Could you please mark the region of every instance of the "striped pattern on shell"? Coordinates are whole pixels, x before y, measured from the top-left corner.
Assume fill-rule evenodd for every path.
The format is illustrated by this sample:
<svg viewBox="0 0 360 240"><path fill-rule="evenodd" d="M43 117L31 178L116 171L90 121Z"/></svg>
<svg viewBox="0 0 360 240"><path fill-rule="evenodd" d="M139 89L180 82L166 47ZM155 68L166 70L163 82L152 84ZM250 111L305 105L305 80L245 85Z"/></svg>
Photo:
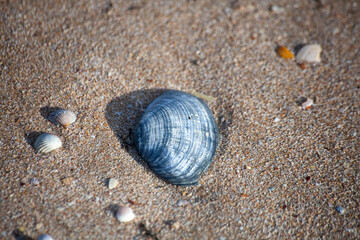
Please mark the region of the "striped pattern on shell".
<svg viewBox="0 0 360 240"><path fill-rule="evenodd" d="M196 184L200 176L209 166L215 153L219 140L219 135L216 123L211 111L204 101L190 94L178 91L168 91L153 101L148 107L134 132L134 143L137 150L153 172L161 178L175 185L183 185L187 186Z"/></svg>
<svg viewBox="0 0 360 240"><path fill-rule="evenodd" d="M38 153L48 153L62 146L62 142L60 138L57 136L52 134L46 133L42 134L35 140L34 147Z"/></svg>
<svg viewBox="0 0 360 240"><path fill-rule="evenodd" d="M54 112L49 115L49 120L53 123L58 126L60 125L64 127L68 127L68 126L76 121L76 117L75 113L69 110L62 110L62 109Z"/></svg>

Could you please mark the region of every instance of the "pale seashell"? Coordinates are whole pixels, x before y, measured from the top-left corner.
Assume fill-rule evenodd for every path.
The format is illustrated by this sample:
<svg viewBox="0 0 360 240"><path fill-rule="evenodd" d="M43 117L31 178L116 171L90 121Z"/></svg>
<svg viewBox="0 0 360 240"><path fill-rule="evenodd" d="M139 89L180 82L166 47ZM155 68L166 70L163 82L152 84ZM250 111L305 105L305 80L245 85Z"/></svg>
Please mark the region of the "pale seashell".
<svg viewBox="0 0 360 240"><path fill-rule="evenodd" d="M113 189L117 187L119 185L119 181L118 180L114 178L110 178L108 183L108 187L109 189Z"/></svg>
<svg viewBox="0 0 360 240"><path fill-rule="evenodd" d="M296 56L296 58L298 61L315 62L321 62L320 54L321 54L322 49L320 45L316 44L310 44L302 47L299 51Z"/></svg>
<svg viewBox="0 0 360 240"><path fill-rule="evenodd" d="M34 144L34 147L38 153L47 153L52 151L62 146L62 142L60 138L58 136L46 133L44 133L37 138Z"/></svg>
<svg viewBox="0 0 360 240"><path fill-rule="evenodd" d="M313 99L309 98L307 98L306 101L301 104L303 109L306 110L304 109L309 109L314 103Z"/></svg>
<svg viewBox="0 0 360 240"><path fill-rule="evenodd" d="M58 126L60 125L64 127L66 127L75 122L76 121L76 117L75 113L69 110L57 110L49 115L49 120L53 123Z"/></svg>
<svg viewBox="0 0 360 240"><path fill-rule="evenodd" d="M43 234L41 235L36 239L39 240L55 240L49 235L47 234Z"/></svg>
<svg viewBox="0 0 360 240"><path fill-rule="evenodd" d="M127 222L132 221L135 217L135 215L133 211L130 207L119 207L119 208L116 213L116 219L120 222Z"/></svg>

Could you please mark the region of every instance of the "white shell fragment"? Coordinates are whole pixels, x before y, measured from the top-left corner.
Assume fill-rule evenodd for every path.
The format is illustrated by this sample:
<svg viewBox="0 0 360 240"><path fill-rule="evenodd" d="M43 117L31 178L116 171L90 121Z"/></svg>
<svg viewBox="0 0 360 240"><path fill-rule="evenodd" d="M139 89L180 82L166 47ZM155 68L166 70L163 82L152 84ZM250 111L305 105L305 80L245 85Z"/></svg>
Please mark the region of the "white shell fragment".
<svg viewBox="0 0 360 240"><path fill-rule="evenodd" d="M320 54L321 54L322 49L320 45L316 44L310 44L302 47L299 51L296 56L296 59L301 62L303 61L308 62L321 62Z"/></svg>
<svg viewBox="0 0 360 240"><path fill-rule="evenodd" d="M285 9L276 5L272 5L270 8L270 11L276 13L284 13L285 11Z"/></svg>
<svg viewBox="0 0 360 240"><path fill-rule="evenodd" d="M119 185L119 181L118 180L114 178L110 178L108 183L108 187L109 189L113 189L117 187Z"/></svg>
<svg viewBox="0 0 360 240"><path fill-rule="evenodd" d="M301 104L301 105L304 110L308 109L314 104L314 100L310 98L307 98L306 101Z"/></svg>
<svg viewBox="0 0 360 240"><path fill-rule="evenodd" d="M69 110L57 110L49 115L49 120L53 123L58 126L60 125L64 127L68 127L68 126L76 121L76 117L75 113Z"/></svg>
<svg viewBox="0 0 360 240"><path fill-rule="evenodd" d="M48 153L56 149L61 147L62 145L61 139L58 136L46 133L44 133L37 138L34 144L34 147L38 153Z"/></svg>
<svg viewBox="0 0 360 240"><path fill-rule="evenodd" d="M36 239L39 240L55 240L49 235L47 234L43 234L41 235Z"/></svg>
<svg viewBox="0 0 360 240"><path fill-rule="evenodd" d="M119 207L119 208L116 213L116 219L120 222L127 222L132 221L135 217L135 215L133 211L130 207Z"/></svg>

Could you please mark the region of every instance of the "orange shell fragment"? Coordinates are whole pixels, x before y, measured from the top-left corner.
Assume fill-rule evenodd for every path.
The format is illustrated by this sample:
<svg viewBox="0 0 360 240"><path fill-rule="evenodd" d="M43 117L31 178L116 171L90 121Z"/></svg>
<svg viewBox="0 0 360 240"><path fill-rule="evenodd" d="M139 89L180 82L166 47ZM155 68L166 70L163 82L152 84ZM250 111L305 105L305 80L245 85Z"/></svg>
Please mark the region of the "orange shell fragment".
<svg viewBox="0 0 360 240"><path fill-rule="evenodd" d="M279 55L280 56L283 58L287 59L291 59L295 57L294 56L292 52L285 47L284 46L280 46L276 48L276 51Z"/></svg>

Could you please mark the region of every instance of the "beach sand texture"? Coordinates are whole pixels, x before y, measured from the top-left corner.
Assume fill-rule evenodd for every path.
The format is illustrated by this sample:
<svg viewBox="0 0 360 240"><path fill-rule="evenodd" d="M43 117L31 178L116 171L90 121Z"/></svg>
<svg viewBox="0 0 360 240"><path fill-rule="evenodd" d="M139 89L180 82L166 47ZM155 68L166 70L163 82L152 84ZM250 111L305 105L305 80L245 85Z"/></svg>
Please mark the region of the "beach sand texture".
<svg viewBox="0 0 360 240"><path fill-rule="evenodd" d="M254 0L222 1L147 1L81 0L77 1L1 1L0 47L0 150L1 154L0 195L0 239L34 239L45 233L59 239L360 239L360 4L357 0L279 1ZM212 164L200 179L197 186L179 187L168 184L157 177L148 169L131 144L130 133L151 101L168 89L200 93L214 98L207 102L218 124L221 140ZM322 49L320 63L297 63L295 59L284 59L275 52L278 46L286 46L294 55L303 44L319 44ZM37 154L32 146L36 137L45 132L59 136L63 143L61 148L47 154ZM72 110L77 116L76 122L65 128L52 124L46 117L57 108ZM113 211L120 206L129 206L137 217L128 223L118 222ZM314 105L305 109L301 105L301 98L314 99ZM118 185L110 190L107 184L110 178L118 179Z"/></svg>

